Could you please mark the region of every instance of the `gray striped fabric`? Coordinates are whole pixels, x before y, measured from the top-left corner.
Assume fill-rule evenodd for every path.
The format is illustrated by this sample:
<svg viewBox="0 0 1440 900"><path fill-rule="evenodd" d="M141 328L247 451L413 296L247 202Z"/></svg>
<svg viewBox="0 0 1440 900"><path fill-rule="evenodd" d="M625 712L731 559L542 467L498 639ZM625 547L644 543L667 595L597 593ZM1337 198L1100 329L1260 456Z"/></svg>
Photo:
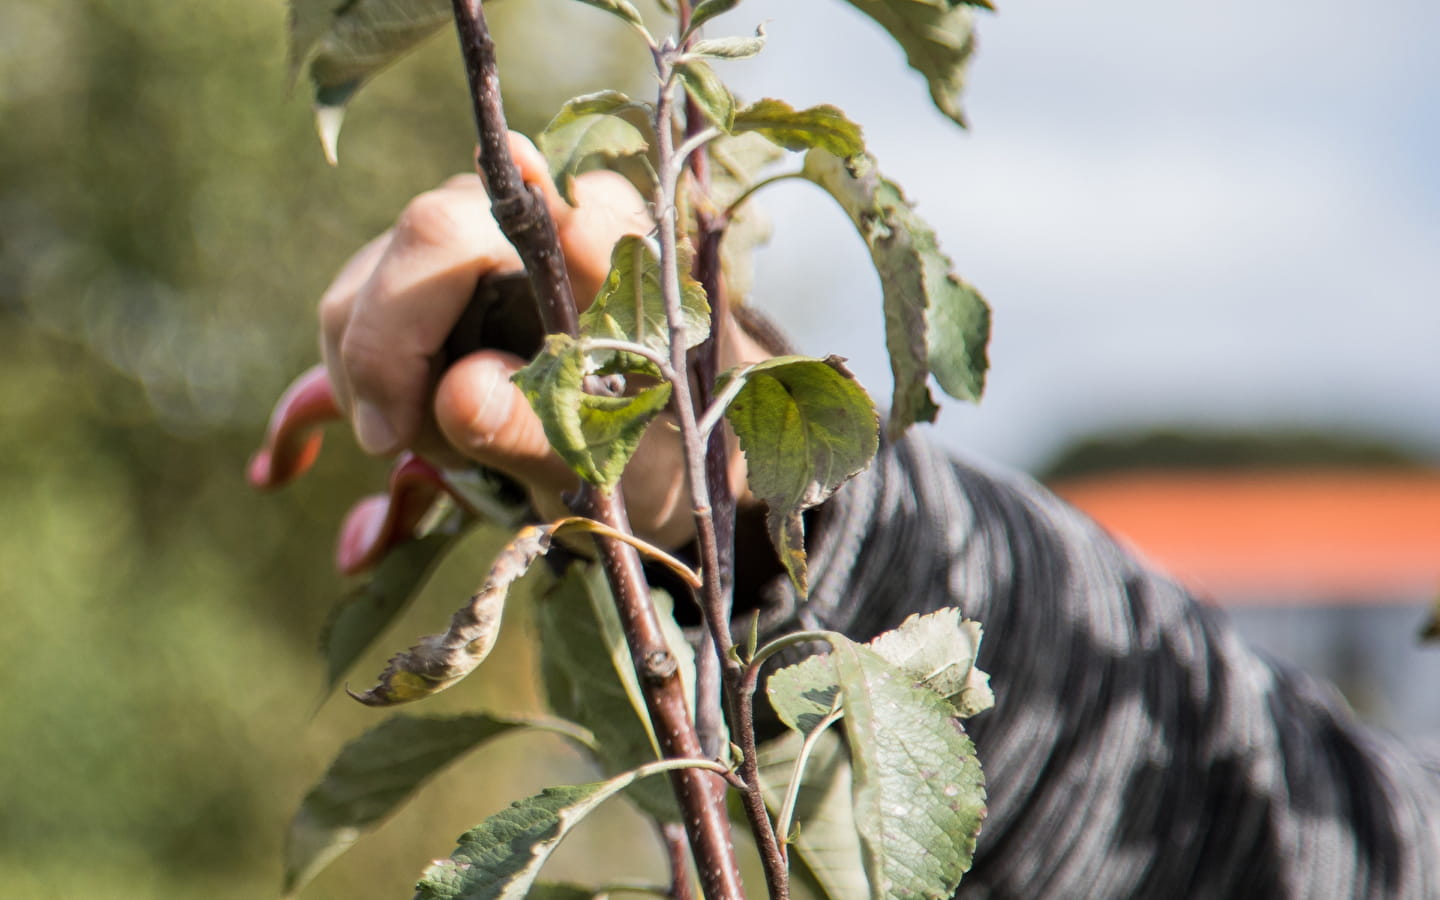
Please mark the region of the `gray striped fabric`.
<svg viewBox="0 0 1440 900"><path fill-rule="evenodd" d="M1027 479L957 463L913 436L883 449L874 466L843 488L821 511L809 535L813 596L802 606L778 584L765 618L766 632L829 627L863 640L915 613L955 604L986 628L980 664L992 677L997 706L969 723L989 781L989 812L972 870L958 896L965 898L1440 898L1440 753L1425 754L1356 723L1335 690L1277 664L1244 645L1217 614L1197 606L1183 588L1135 562L1093 523Z"/></svg>

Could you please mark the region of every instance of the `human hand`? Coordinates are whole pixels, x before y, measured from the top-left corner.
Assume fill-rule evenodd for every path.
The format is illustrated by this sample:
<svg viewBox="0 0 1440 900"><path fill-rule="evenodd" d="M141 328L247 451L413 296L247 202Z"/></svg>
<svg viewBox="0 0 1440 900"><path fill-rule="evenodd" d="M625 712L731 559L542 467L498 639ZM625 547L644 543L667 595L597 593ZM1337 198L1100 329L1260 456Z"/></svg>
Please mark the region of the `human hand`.
<svg viewBox="0 0 1440 900"><path fill-rule="evenodd" d="M389 455L408 449L447 467L465 458L509 475L526 488L539 514L550 519L565 513L560 495L576 487L576 475L550 450L541 425L510 376L525 363L518 356L491 348L473 352L440 372L442 346L467 305L478 279L519 271L521 262L489 213L489 201L477 176L459 176L411 201L392 228L365 246L342 268L320 302L322 359L337 406L350 420L361 447L375 455ZM573 209L558 196L541 155L525 138L512 135L511 148L524 180L540 188L552 214L578 303L588 306L608 274L610 250L623 234L646 234L654 227L642 199L623 178L608 172L592 172L577 179ZM635 533L663 545L680 545L693 534L681 451L674 424L661 418L646 433L623 483ZM721 368L771 356L730 320L719 325ZM737 491L744 481L739 454L735 452L734 481Z"/></svg>

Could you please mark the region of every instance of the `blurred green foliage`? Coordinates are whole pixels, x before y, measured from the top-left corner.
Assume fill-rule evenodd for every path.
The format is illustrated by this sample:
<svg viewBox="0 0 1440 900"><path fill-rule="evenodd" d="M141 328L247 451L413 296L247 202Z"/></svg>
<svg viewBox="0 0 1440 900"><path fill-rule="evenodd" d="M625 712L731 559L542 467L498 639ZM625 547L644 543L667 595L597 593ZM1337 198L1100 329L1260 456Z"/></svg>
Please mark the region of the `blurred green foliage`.
<svg viewBox="0 0 1440 900"><path fill-rule="evenodd" d="M349 500L381 486L384 467L355 453L337 429L316 473L279 496L254 496L241 475L276 392L314 358L313 301L346 256L392 220L406 198L469 166L473 135L458 54L443 35L384 75L352 105L339 170L325 167L302 88L286 94L284 8L279 1L185 5L157 0L8 0L0 6L0 503L0 644L6 694L0 721L0 892L7 898L267 897L279 890L281 832L295 804L345 739L378 720L376 712L334 700L314 714L324 673L312 647L326 611L343 587L329 565L333 532ZM549 738L514 738L484 752L306 891L309 897L406 897L417 873L482 815L546 783L589 776ZM604 86L643 91L643 60L603 15L564 0L505 0L493 12L514 123L533 132L567 96ZM368 679L387 654L444 621L484 564L494 533L479 535L352 677ZM525 646L512 629L474 684L435 704L517 710L535 705ZM540 773L533 763L494 788L484 771L552 756L562 769ZM567 50L545 67L547 41ZM626 840L627 827L592 840Z"/></svg>
<svg viewBox="0 0 1440 900"><path fill-rule="evenodd" d="M1236 469L1278 469L1310 467L1353 468L1401 468L1426 466L1425 455L1392 441L1363 434L1350 434L1327 431L1271 428L1260 432L1191 427L1097 434L1079 440L1066 447L1040 471L1039 478L1048 482L1109 472L1137 469L1185 470Z"/></svg>

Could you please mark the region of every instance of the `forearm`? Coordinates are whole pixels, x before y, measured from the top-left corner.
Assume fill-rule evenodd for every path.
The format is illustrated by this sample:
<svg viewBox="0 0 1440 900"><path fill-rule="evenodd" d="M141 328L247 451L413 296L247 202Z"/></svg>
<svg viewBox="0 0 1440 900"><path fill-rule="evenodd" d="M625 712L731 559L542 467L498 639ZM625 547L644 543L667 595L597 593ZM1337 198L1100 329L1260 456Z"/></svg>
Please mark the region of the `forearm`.
<svg viewBox="0 0 1440 900"><path fill-rule="evenodd" d="M1334 694L1260 659L1173 583L1141 568L1095 526L1028 479L995 476L951 461L916 439L883 449L873 468L848 485L827 505L810 538L812 597L799 605L782 588L767 612L769 628L830 627L864 639L913 613L956 604L987 630L979 665L991 674L998 705L969 724L990 782L990 813L964 895L1041 897L1346 896L1421 897L1440 881L1440 775L1354 724Z"/></svg>

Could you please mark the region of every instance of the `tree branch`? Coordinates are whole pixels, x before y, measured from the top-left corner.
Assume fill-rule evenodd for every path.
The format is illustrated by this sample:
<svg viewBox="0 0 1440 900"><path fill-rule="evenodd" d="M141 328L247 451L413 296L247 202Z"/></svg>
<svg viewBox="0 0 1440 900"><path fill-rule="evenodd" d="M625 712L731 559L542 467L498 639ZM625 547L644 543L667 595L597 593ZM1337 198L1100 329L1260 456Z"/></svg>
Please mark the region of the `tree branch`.
<svg viewBox="0 0 1440 900"><path fill-rule="evenodd" d="M466 65L480 142L477 166L491 196L493 216L519 254L529 274L547 333L576 334L578 317L555 226L538 189L525 185L510 155L494 48L479 0L452 0L459 40ZM656 734L667 758L703 756L675 661L666 642L634 549L616 540L597 536L596 544L615 599ZM687 767L670 773L707 900L739 900L744 897L728 823L714 774ZM575 511L622 531L630 531L620 493L607 494L584 483L573 505Z"/></svg>

